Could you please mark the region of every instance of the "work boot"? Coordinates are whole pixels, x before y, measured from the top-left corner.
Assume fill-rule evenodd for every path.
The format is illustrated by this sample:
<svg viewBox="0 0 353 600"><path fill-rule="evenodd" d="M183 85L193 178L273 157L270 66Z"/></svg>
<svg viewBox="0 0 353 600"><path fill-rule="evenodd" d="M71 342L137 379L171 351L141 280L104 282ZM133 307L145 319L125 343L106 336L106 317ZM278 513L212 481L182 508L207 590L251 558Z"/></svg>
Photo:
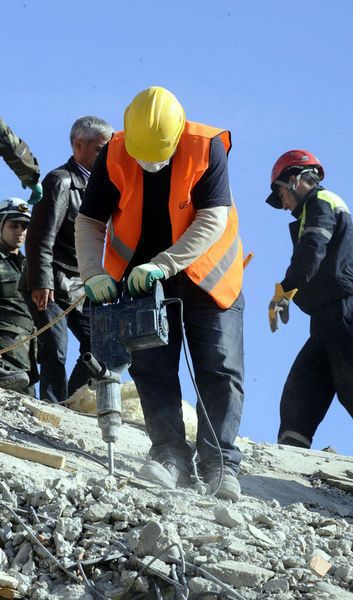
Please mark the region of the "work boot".
<svg viewBox="0 0 353 600"><path fill-rule="evenodd" d="M173 463L167 460L160 462L153 460L148 460L141 468L138 474L138 476L151 482L160 485L169 489L175 489L180 475L180 472L177 466Z"/></svg>
<svg viewBox="0 0 353 600"><path fill-rule="evenodd" d="M223 466L223 477L219 489L215 495L218 498L230 500L236 502L240 499L241 493L240 485L236 475L230 466ZM213 494L219 484L220 472L220 467L216 467L211 469L204 474L204 479L207 484L206 494Z"/></svg>
<svg viewBox="0 0 353 600"><path fill-rule="evenodd" d="M25 389L29 384L29 378L27 372L24 370L13 370L8 367L3 361L0 361L0 387L4 389L15 391L20 391Z"/></svg>

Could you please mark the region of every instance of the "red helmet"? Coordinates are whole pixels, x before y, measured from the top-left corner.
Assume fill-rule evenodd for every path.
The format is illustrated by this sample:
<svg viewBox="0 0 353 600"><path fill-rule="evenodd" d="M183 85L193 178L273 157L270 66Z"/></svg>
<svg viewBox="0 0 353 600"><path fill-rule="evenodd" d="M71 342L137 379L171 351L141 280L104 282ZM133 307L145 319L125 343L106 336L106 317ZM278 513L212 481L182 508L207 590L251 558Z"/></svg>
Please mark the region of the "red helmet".
<svg viewBox="0 0 353 600"><path fill-rule="evenodd" d="M301 170L309 169L313 167L317 169L317 174L320 181L324 178L324 170L319 160L311 153L305 150L290 150L279 157L275 163L271 175L271 185L272 193L265 201L275 208L282 208L282 203L276 191L275 182L280 179L283 174L288 170L292 168L297 168Z"/></svg>

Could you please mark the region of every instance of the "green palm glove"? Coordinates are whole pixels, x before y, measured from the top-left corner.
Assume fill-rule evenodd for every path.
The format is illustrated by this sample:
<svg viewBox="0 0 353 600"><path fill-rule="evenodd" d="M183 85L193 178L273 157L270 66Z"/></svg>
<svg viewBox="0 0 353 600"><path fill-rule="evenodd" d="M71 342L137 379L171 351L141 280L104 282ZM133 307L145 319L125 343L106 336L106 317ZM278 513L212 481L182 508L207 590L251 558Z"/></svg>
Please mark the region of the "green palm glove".
<svg viewBox="0 0 353 600"><path fill-rule="evenodd" d="M157 280L164 279L165 277L164 273L158 266L153 263L146 263L133 268L128 278L128 282L127 283L130 294L133 296L148 292L151 290L153 283Z"/></svg>
<svg viewBox="0 0 353 600"><path fill-rule="evenodd" d="M37 204L42 198L43 194L42 184L39 182L31 186L32 191L31 195L28 201L28 204L33 205Z"/></svg>
<svg viewBox="0 0 353 600"><path fill-rule="evenodd" d="M90 300L97 304L106 303L112 302L117 299L118 295L118 288L116 283L109 275L105 274L98 274L87 279L84 285L84 287L86 294Z"/></svg>

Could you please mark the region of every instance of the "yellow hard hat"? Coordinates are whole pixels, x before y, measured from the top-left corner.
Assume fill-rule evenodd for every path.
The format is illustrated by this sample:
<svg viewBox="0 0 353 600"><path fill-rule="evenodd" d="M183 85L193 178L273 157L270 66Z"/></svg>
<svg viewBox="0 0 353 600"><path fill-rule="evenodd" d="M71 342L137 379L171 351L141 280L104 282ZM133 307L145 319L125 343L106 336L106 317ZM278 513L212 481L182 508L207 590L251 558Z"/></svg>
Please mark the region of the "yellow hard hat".
<svg viewBox="0 0 353 600"><path fill-rule="evenodd" d="M139 93L126 108L124 116L124 134L126 150L133 158L147 162L161 162L170 158L174 153L185 125L185 111L174 95L165 88L153 86Z"/></svg>

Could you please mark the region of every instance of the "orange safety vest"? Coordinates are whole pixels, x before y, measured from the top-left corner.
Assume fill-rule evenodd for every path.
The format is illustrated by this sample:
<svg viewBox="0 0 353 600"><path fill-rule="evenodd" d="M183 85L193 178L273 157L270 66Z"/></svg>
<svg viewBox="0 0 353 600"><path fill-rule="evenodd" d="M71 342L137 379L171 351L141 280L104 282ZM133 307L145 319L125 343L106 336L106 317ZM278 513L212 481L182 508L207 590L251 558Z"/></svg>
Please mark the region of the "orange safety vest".
<svg viewBox="0 0 353 600"><path fill-rule="evenodd" d="M115 280L120 281L127 266L133 257L141 236L143 204L143 171L136 161L126 152L123 131L114 134L108 146L107 167L109 177L120 192L120 201L109 220L104 260L105 269ZM231 147L230 132L197 123L187 121L173 159L169 200L169 211L171 223L173 244L177 241L194 220L195 210L191 200L191 192L209 165L210 144L213 137L220 136L227 154ZM226 228L219 240L189 266L184 270L192 281L208 293L221 308L229 308L237 298L241 290L243 273L243 252L242 245L238 232L238 215L233 203L229 208Z"/></svg>

